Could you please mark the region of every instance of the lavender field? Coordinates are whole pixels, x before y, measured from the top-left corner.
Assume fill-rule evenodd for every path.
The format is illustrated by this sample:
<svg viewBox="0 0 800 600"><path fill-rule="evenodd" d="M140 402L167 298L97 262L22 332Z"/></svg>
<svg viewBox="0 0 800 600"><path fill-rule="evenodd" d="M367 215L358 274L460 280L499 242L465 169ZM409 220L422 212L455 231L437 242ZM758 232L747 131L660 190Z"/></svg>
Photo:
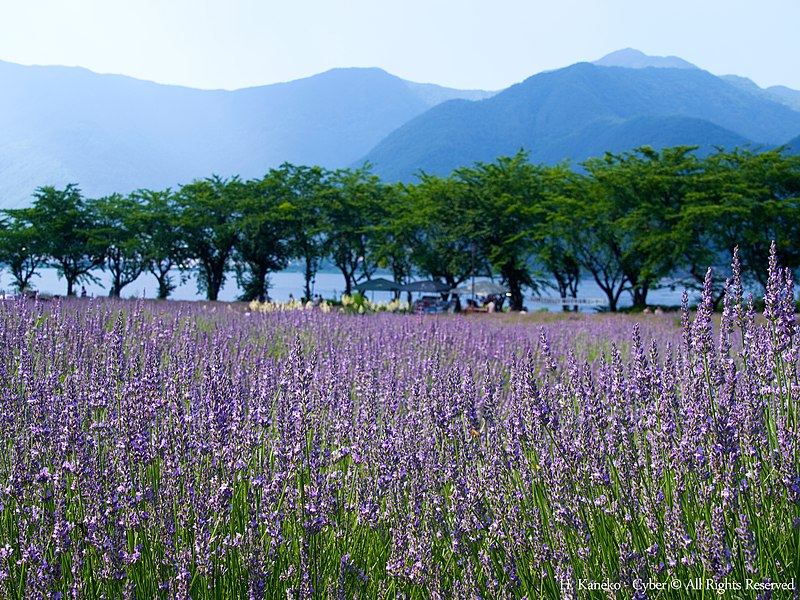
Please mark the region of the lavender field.
<svg viewBox="0 0 800 600"><path fill-rule="evenodd" d="M792 279L773 264L764 315L756 315L736 279L729 286L722 316L711 314L710 287L697 311L661 315L479 316L348 315L310 310L262 313L222 304L93 301L5 301L0 308L0 598L710 598L796 598L800 572L800 469L798 465L798 341ZM706 592L688 586L700 577Z"/></svg>

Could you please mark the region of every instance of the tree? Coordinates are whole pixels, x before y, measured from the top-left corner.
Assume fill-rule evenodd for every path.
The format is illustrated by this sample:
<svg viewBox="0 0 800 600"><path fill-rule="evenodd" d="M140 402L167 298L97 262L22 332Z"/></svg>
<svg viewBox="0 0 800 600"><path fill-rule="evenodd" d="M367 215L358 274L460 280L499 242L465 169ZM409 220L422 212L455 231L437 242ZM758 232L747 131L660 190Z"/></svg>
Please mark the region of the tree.
<svg viewBox="0 0 800 600"><path fill-rule="evenodd" d="M597 206L611 227L604 235L610 251L616 258L629 286L634 306L646 307L648 291L659 286L660 280L672 272L676 261L676 248L686 246L675 238L675 226L686 197L691 193L702 164L693 153L698 147L679 146L656 151L649 147L638 148L633 152L616 155L608 153L601 159L590 159L582 164L590 176L591 202Z"/></svg>
<svg viewBox="0 0 800 600"><path fill-rule="evenodd" d="M143 256L146 267L158 282L157 299L166 299L176 287L172 273L175 268L180 268L185 262L186 248L178 225L179 215L175 196L168 187L166 190L160 191L141 189L134 192L133 196L140 205L141 232L143 243Z"/></svg>
<svg viewBox="0 0 800 600"><path fill-rule="evenodd" d="M135 195L124 197L118 194L112 195L89 201L87 206L95 216L95 224L92 230L93 242L99 249L103 249L105 256L105 266L111 274L112 279L109 296L119 298L124 287L137 279L143 272L147 263L145 255L144 225L141 205Z"/></svg>
<svg viewBox="0 0 800 600"><path fill-rule="evenodd" d="M534 223L535 207L544 201L548 183L547 168L531 165L528 161L526 152L521 151L512 157L501 157L491 164L477 163L472 167L459 169L455 172L456 178L464 182L475 199L471 206L471 212L465 215L472 223L476 239L493 270L500 275L510 292L510 310L520 311L523 307L523 287L527 286L535 290L539 284L532 275L531 257L534 247Z"/></svg>
<svg viewBox="0 0 800 600"><path fill-rule="evenodd" d="M447 178L421 173L418 183L405 186L404 191L407 198L408 212L404 227L410 237L411 261L422 275L447 283L451 288L455 288L473 275L489 273L483 255L478 255L475 240L474 222L464 217L471 212L471 203L475 199L469 193L465 183L452 177Z"/></svg>
<svg viewBox="0 0 800 600"><path fill-rule="evenodd" d="M368 241L368 254L371 262L380 268L388 269L392 274L392 279L399 284L408 283L414 270L413 256L418 230L412 215L413 209L410 199L401 185L397 185L385 188L385 192L380 199L380 206L376 213L376 223L372 228ZM400 292L398 291L395 298L399 298ZM409 291L409 304L411 295Z"/></svg>
<svg viewBox="0 0 800 600"><path fill-rule="evenodd" d="M567 244L570 254L578 263L582 269L591 274L598 286L606 296L611 312L617 311L620 296L630 283L622 265L619 233L614 222L615 216L612 205L606 196L592 193L593 180L584 175L576 174L565 188L550 214L548 223Z"/></svg>
<svg viewBox="0 0 800 600"><path fill-rule="evenodd" d="M565 202L565 195L576 175L565 164L550 169L548 176L549 182L545 200L534 207L532 218L533 226L533 243L536 262L548 273L552 276L556 283L555 287L561 298L577 298L582 269L570 240L573 233L571 227L559 227L560 206ZM569 305L562 304L563 311L569 312ZM573 310L578 311L577 304ZM564 222L570 222L567 217Z"/></svg>
<svg viewBox="0 0 800 600"><path fill-rule="evenodd" d="M288 244L289 232L289 220L284 212L280 210L284 182L279 172L271 170L263 179L247 182L247 192L242 197L240 235L236 245L236 276L243 293L240 299L264 301L268 295L269 273L283 269L287 266L290 253Z"/></svg>
<svg viewBox="0 0 800 600"><path fill-rule="evenodd" d="M89 208L76 184L69 184L63 189L58 189L52 186L41 187L36 190L32 207L32 217L38 225L41 236L43 253L54 262L60 275L66 279L68 296L75 295L75 285L86 280L97 281L90 272L102 266L105 258L104 247L98 243L93 231L96 225L96 217Z"/></svg>
<svg viewBox="0 0 800 600"><path fill-rule="evenodd" d="M744 269L759 282L763 289L767 289L768 272L763 266L769 263L771 241L775 241L777 262L783 267L795 271L800 267L800 175L800 155L785 154L785 148L756 153L745 151L738 152L746 158L738 171L748 184L749 192L754 204L744 241L740 246L743 250Z"/></svg>
<svg viewBox="0 0 800 600"><path fill-rule="evenodd" d="M346 169L336 171L332 177L332 185L325 197L325 202L322 210L325 226L325 253L342 273L345 280L345 294L350 295L353 286L362 278L370 279L377 266L368 260L368 248L370 244L370 236L379 220L378 215L388 189L370 170L369 165L354 170Z"/></svg>
<svg viewBox="0 0 800 600"><path fill-rule="evenodd" d="M245 187L238 177L227 180L215 175L210 178L195 181L182 186L176 197L176 203L178 210L178 230L184 243L187 257L197 262L198 274L198 288L206 293L208 300L216 301L223 285L229 268L234 247L237 241L240 222L239 212Z"/></svg>
<svg viewBox="0 0 800 600"><path fill-rule="evenodd" d="M325 196L330 192L329 172L319 167L295 166L286 162L272 173L279 183L281 201L277 212L287 223L291 256L303 260L305 288L305 299L311 299L311 288L323 257L325 244L325 230L323 221L322 210Z"/></svg>
<svg viewBox="0 0 800 600"><path fill-rule="evenodd" d="M31 279L37 274L37 270L46 263L46 256L41 234L31 208L23 209L10 209L3 211L4 218L0 225L0 263L6 265L14 277L14 281L12 285L17 292L23 293L31 289Z"/></svg>
<svg viewBox="0 0 800 600"><path fill-rule="evenodd" d="M800 157L785 154L782 149L761 152L739 149L730 152L720 149L703 161L702 170L696 175L692 193L687 195L672 230L678 261L688 275L685 286L702 290L707 267L711 267L721 273L729 273L731 256L735 247L740 246L742 276L746 283L765 285L763 265L768 262L770 242L776 240L780 262L795 270L800 264L800 254L796 242L800 235ZM724 295L724 277L716 277L714 303L718 306Z"/></svg>

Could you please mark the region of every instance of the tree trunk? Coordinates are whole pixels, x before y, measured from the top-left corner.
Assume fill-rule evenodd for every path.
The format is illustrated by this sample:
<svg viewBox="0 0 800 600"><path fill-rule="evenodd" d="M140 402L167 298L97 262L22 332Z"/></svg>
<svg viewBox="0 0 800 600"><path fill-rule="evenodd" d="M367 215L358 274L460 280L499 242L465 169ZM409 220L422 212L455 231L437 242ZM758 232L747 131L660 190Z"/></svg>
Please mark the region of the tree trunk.
<svg viewBox="0 0 800 600"><path fill-rule="evenodd" d="M219 292L224 282L225 276L225 261L216 261L211 264L209 269L208 294L208 299L212 301L217 301L218 299Z"/></svg>
<svg viewBox="0 0 800 600"><path fill-rule="evenodd" d="M344 276L345 282L345 287L344 294L348 296L350 296L352 291L351 280L349 276L348 275L347 270L342 268L341 270Z"/></svg>
<svg viewBox="0 0 800 600"><path fill-rule="evenodd" d="M112 285L108 296L115 298L119 298L121 295L122 284L121 283L121 273L112 271L113 277Z"/></svg>
<svg viewBox="0 0 800 600"><path fill-rule="evenodd" d="M312 300L311 295L311 281L314 276L313 260L307 256L305 258L305 270L304 274L305 280L305 301L308 302Z"/></svg>
<svg viewBox="0 0 800 600"><path fill-rule="evenodd" d="M357 262L353 264L350 260L344 259L343 260L335 261L336 265L340 270L343 275L345 282L345 287L344 294L350 297L354 281L354 276L357 269Z"/></svg>
<svg viewBox="0 0 800 600"><path fill-rule="evenodd" d="M167 280L167 276L166 274L161 277L157 277L158 285L158 291L157 298L160 300L166 300L170 293L170 286Z"/></svg>
<svg viewBox="0 0 800 600"><path fill-rule="evenodd" d="M554 274L557 284L559 294L560 298L565 299L568 294L568 287L566 281L558 274ZM562 304L562 312L570 312L570 306L566 304Z"/></svg>
<svg viewBox="0 0 800 600"><path fill-rule="evenodd" d="M648 292L649 288L646 284L642 286L638 286L633 289L633 303L634 307L641 308L646 307L646 299Z"/></svg>
<svg viewBox="0 0 800 600"><path fill-rule="evenodd" d="M511 295L509 301L509 310L517 312L521 311L523 307L523 301L522 288L519 281L516 277L508 277L507 281Z"/></svg>
<svg viewBox="0 0 800 600"><path fill-rule="evenodd" d="M518 269L512 264L507 263L500 271L503 278L509 288L510 295L509 302L509 310L517 312L521 311L523 307L523 303L522 284Z"/></svg>
<svg viewBox="0 0 800 600"><path fill-rule="evenodd" d="M614 293L613 288L606 285L601 284L597 277L594 278L596 282L600 288L605 294L608 300L609 308L609 312L617 312L617 297Z"/></svg>
<svg viewBox="0 0 800 600"><path fill-rule="evenodd" d="M266 283L268 268L264 265L257 265L257 269L254 275L254 288L257 286L258 291L257 296L258 301L262 303L266 301L267 295Z"/></svg>
<svg viewBox="0 0 800 600"><path fill-rule="evenodd" d="M219 292L221 285L221 277L210 268L206 268L206 284L207 300L212 301L217 301Z"/></svg>
<svg viewBox="0 0 800 600"><path fill-rule="evenodd" d="M169 295L174 288L171 284L170 278L168 274L172 266L170 263L165 270L163 263L152 261L148 268L149 272L156 278L158 285L157 299L162 300L167 299Z"/></svg>

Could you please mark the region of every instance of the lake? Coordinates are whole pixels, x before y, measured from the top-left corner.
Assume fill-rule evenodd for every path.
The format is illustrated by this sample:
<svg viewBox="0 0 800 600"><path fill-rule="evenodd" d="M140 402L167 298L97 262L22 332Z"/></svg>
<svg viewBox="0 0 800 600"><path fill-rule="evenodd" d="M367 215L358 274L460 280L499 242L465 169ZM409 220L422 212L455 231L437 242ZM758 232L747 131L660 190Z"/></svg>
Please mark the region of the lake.
<svg viewBox="0 0 800 600"><path fill-rule="evenodd" d="M285 270L270 275L270 295L274 300L287 301L291 293L297 299L303 296L304 278L302 271ZM341 272L330 270L318 271L311 294L320 294L325 298L339 298L344 289L344 281ZM34 288L45 294L62 295L66 294L66 281L58 276L57 269L44 267L32 281ZM123 289L123 298L155 298L157 291L157 281L151 274L146 273ZM206 296L197 290L196 273L190 272L169 298L179 300L202 300ZM680 305L682 289L671 290L666 288L649 292L648 301L651 306ZM104 272L97 272L99 283L85 283L88 295L103 296L108 294L110 275ZM218 296L221 301L235 301L241 292L232 273L228 277ZM581 282L579 298L604 298L604 295L593 280L588 279ZM536 302L529 293L524 300L528 310L546 309L552 311L561 311L561 306ZM0 288L10 292L12 279L8 271L1 271L0 276ZM378 302L391 300L391 292L366 292L369 298ZM630 306L630 294L624 293L620 302L621 307ZM692 291L690 299L698 300L699 294ZM580 310L590 312L596 307L586 306ZM421 295L414 293L413 299ZM177 272L175 280L180 281Z"/></svg>

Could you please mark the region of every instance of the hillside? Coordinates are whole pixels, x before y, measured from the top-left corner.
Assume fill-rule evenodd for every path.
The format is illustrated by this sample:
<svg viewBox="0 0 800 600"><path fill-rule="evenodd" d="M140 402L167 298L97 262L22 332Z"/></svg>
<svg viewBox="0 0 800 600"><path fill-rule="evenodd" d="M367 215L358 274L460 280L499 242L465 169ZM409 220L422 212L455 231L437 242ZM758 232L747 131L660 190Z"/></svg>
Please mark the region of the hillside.
<svg viewBox="0 0 800 600"><path fill-rule="evenodd" d="M761 98L777 102L795 110L800 110L800 92L784 86L773 86L765 88L761 88L754 82L748 78L734 75L725 75L720 78L742 90L758 96Z"/></svg>
<svg viewBox="0 0 800 600"><path fill-rule="evenodd" d="M795 110L800 110L800 91L783 86L772 86L765 89L772 99L773 99Z"/></svg>
<svg viewBox="0 0 800 600"><path fill-rule="evenodd" d="M790 151L796 154L800 154L800 135L786 143Z"/></svg>
<svg viewBox="0 0 800 600"><path fill-rule="evenodd" d="M493 159L499 155L515 153L521 146L529 150L533 161L551 163L567 159L578 161L611 150L629 149L641 145L661 146L679 144L721 145L729 147L733 144L778 145L800 132L800 113L774 101L748 92L698 68L631 68L580 63L563 69L536 75L488 99L478 102L451 101L437 106L393 132L364 158L376 165L376 171L388 180L408 180L421 170L445 175L459 166Z"/></svg>
<svg viewBox="0 0 800 600"><path fill-rule="evenodd" d="M155 84L122 76L99 75L80 68L23 66L0 62L0 208L25 205L38 186L78 183L88 197L141 188L163 189L211 175L257 177L284 162L334 168L360 165L367 159L387 181L410 180L421 170L445 175L458 167L527 149L533 162L578 161L610 151L618 152L644 145L660 147L684 144L731 147L739 145L774 146L800 135L800 111L794 109L800 93L780 86L763 90L747 79L733 76L717 77L677 57L654 57L626 48L595 61L539 74L498 93L457 90L403 80L377 68L337 69L296 81L233 91L210 91Z"/></svg>
<svg viewBox="0 0 800 600"><path fill-rule="evenodd" d="M37 186L78 182L88 196L130 191L139 187L164 188L216 173L225 176L238 174L245 178L263 175L267 169L285 162L322 165L333 169L351 164L397 127L442 101L460 97L481 98L492 95L488 92L454 90L433 85L410 83L378 69L337 69L298 81L233 91L209 91L161 85L121 76L99 75L80 68L54 67L30 67L0 62L0 203L0 207L25 204Z"/></svg>
<svg viewBox="0 0 800 600"><path fill-rule="evenodd" d="M696 66L678 57L672 56L667 57L653 56L648 55L638 50L630 48L626 48L609 54L593 62L593 64L600 66L606 66L632 68L670 68L697 69Z"/></svg>

